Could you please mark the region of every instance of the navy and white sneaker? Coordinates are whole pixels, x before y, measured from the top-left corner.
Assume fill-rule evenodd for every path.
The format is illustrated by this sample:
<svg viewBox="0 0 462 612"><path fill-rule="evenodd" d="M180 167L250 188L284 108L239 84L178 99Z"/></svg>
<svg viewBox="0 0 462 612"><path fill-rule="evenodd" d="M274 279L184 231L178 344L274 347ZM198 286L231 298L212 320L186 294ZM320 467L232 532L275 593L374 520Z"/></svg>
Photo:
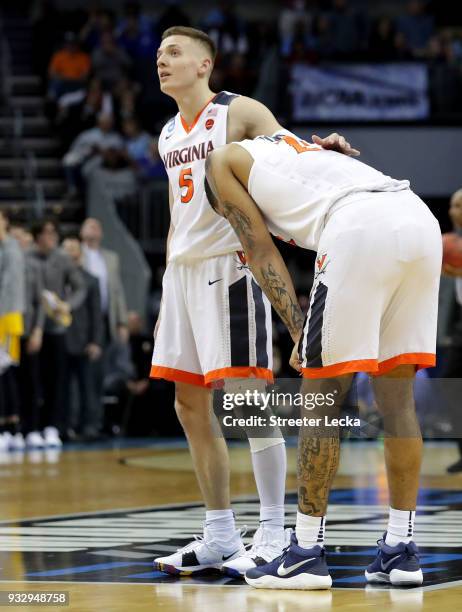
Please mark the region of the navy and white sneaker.
<svg viewBox="0 0 462 612"><path fill-rule="evenodd" d="M185 576L212 573L217 571L221 571L222 565L227 561L241 556L246 552L242 540L242 536L246 530L236 530L231 536L229 540L217 542L212 537L208 529L204 527L204 536L195 536L195 540L169 556L156 558L153 564L155 569L170 574Z"/></svg>
<svg viewBox="0 0 462 612"><path fill-rule="evenodd" d="M376 559L370 564L365 572L365 576L368 582L389 583L393 585L421 585L423 581L423 576L419 562L418 549L415 543L411 541L407 544L402 542L395 546L390 546L385 543L386 532L382 539L377 542L379 548Z"/></svg>
<svg viewBox="0 0 462 612"><path fill-rule="evenodd" d="M301 548L298 544L296 536L292 533L290 544L279 557L271 562L249 570L245 574L245 579L248 584L256 588L306 590L329 589L333 583L327 567L325 551L323 547L317 546L310 549Z"/></svg>

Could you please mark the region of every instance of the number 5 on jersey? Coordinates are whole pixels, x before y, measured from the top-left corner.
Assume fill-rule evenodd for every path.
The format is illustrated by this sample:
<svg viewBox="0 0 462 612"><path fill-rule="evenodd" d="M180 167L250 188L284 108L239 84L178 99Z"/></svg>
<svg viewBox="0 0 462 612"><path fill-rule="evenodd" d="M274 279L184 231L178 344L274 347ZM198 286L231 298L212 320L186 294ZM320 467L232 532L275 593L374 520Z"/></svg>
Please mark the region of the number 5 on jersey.
<svg viewBox="0 0 462 612"><path fill-rule="evenodd" d="M179 184L180 188L186 188L186 191L183 191L181 197L181 203L189 203L194 195L194 184L192 176L192 168L186 168L181 171L179 177Z"/></svg>

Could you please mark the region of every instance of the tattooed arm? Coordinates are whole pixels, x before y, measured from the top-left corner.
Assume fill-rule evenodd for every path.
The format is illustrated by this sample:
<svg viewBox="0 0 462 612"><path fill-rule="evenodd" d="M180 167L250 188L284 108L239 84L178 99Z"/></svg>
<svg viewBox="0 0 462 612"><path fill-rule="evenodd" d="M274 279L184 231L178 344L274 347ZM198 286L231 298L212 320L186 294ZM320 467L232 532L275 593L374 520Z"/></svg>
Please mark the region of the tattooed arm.
<svg viewBox="0 0 462 612"><path fill-rule="evenodd" d="M206 191L208 199L216 212L226 218L234 229L246 255L247 260L256 280L287 327L294 341L298 343L303 327L304 318L297 299L291 277L283 260L271 237L261 213L254 201L240 182L223 161L223 157L227 155L225 148L210 154L206 161Z"/></svg>
<svg viewBox="0 0 462 612"><path fill-rule="evenodd" d="M298 302L290 275L284 262L269 233L260 212L249 196L250 204L245 206L241 203L237 205L226 200L220 205L223 216L229 221L236 233L241 243L250 267L258 283L287 327L294 341L298 341L300 335L302 331L304 318Z"/></svg>

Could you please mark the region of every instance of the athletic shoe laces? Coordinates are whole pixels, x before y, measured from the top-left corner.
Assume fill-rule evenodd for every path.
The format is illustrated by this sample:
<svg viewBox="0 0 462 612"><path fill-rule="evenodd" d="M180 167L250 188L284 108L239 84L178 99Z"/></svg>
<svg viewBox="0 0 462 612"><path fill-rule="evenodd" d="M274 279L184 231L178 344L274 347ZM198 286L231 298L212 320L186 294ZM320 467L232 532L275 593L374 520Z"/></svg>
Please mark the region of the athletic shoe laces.
<svg viewBox="0 0 462 612"><path fill-rule="evenodd" d="M260 557L266 560L271 560L282 554L281 553L281 539L271 539L272 534L270 530L260 527L255 534L253 542L245 548L247 548L244 556L252 558L256 557ZM282 550L288 550L290 544Z"/></svg>
<svg viewBox="0 0 462 612"><path fill-rule="evenodd" d="M194 541L190 542L186 546L178 548L176 552L188 552L196 549L202 545L203 544L205 544L204 536L200 535L194 535Z"/></svg>
<svg viewBox="0 0 462 612"><path fill-rule="evenodd" d="M185 546L178 549L177 548L177 552L187 552L195 550L203 546L210 550L214 552L220 551L222 548L221 543L213 539L210 535L210 532L204 524L204 530L203 535L194 535L194 541L190 542ZM247 526L243 526L239 531L240 538L244 537L247 532Z"/></svg>

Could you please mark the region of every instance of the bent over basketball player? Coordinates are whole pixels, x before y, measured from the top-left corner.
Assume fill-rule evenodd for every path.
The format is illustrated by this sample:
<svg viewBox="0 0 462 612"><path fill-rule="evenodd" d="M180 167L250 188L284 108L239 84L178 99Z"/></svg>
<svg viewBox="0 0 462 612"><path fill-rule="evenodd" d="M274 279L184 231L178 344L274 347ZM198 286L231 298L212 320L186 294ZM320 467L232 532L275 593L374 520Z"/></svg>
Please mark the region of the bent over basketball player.
<svg viewBox="0 0 462 612"><path fill-rule="evenodd" d="M366 570L367 581L402 585L423 583L417 548L412 539L422 451L422 442L413 399L413 383L416 369L435 365L438 292L442 257L441 233L438 223L425 204L409 189L409 181L397 181L358 161L285 134L234 143L212 153L207 159L208 198L235 229L255 278L287 326L296 344L290 363L303 374L305 390L325 390L332 377L345 393L355 372L371 373L377 404L383 415L385 431L385 454L390 500L389 525L379 545L377 558ZM298 461L298 509L295 533L283 555L268 564L246 570L246 582L258 588L306 589L329 588L331 584L323 546L328 495L339 461L339 433L313 428L300 429ZM318 252L309 310L304 323L289 273L268 232ZM324 407L317 414L323 417L328 413Z"/></svg>
<svg viewBox="0 0 462 612"><path fill-rule="evenodd" d="M171 573L192 574L222 567L234 575L278 555L285 543L284 520L284 498L286 463L285 447L283 437L250 439L253 466L261 504L260 516L261 524L254 538L254 547L245 555L240 533L236 528L229 498L229 460L225 441L214 433L210 386L215 380L251 377L265 381L272 378L272 347L270 306L248 269L239 258L240 245L230 225L210 208L204 191L205 159L211 151L227 142L253 137L261 133L271 135L282 129L268 109L256 101L225 92L214 94L208 84L215 56L215 45L206 34L190 28L174 27L164 32L158 53L157 64L161 90L178 102L179 113L166 124L159 139L159 149L169 177L171 220L167 249L167 266L163 281L163 297L156 335L151 375L174 381L176 388L175 408L188 440L196 474L206 507L204 537L172 555L154 560L157 568ZM319 143L349 154L355 154L342 137L334 136Z"/></svg>

